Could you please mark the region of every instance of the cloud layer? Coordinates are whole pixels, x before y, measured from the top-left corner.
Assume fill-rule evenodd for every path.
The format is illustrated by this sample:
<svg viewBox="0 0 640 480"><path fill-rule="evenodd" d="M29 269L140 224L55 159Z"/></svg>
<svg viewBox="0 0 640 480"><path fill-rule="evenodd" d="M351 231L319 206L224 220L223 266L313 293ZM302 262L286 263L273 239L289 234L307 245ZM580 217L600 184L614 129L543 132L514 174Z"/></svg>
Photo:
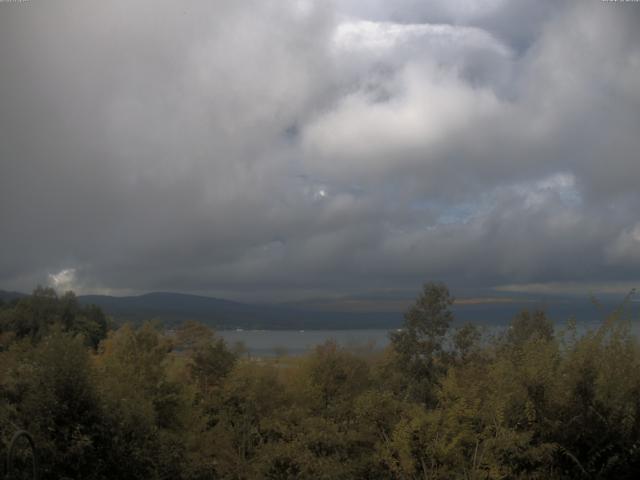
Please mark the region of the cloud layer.
<svg viewBox="0 0 640 480"><path fill-rule="evenodd" d="M625 285L639 280L640 250L640 135L640 7L634 3L477 0L418 2L204 1L87 1L33 2L0 4L0 226L0 288L29 290L37 283L54 283L84 291L139 292L157 290L197 292L251 300L278 300L351 294L389 289L412 289L428 279L443 279L460 291L527 291L552 286Z"/></svg>

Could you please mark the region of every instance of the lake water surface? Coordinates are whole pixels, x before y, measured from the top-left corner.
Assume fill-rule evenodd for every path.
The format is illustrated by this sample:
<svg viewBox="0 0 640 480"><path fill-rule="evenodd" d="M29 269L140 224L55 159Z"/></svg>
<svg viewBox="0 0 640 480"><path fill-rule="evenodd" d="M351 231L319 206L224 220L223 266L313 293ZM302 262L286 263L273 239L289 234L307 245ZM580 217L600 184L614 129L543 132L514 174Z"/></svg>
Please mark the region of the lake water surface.
<svg viewBox="0 0 640 480"><path fill-rule="evenodd" d="M307 353L315 347L329 340L335 340L338 345L355 349L382 349L389 344L389 329L346 329L344 330L222 330L216 331L232 348L236 343L241 342L251 356L260 357L266 357L280 355L301 355ZM486 325L480 327L485 340L505 330L506 325ZM590 322L577 324L577 331L579 335L587 331L596 329L600 323ZM631 322L631 332L640 339L640 322ZM556 325L556 334L561 334L562 328L566 325Z"/></svg>

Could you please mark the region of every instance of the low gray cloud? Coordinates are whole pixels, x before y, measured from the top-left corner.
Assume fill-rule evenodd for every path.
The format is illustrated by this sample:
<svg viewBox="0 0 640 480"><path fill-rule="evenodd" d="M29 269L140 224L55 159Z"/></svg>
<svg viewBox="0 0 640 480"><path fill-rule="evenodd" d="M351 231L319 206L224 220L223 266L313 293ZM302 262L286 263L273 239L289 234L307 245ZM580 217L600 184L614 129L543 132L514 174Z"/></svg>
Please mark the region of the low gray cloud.
<svg viewBox="0 0 640 480"><path fill-rule="evenodd" d="M60 288L121 293L167 290L204 293L248 300L284 300L414 288L426 279L444 279L461 292L545 291L545 284L568 290L626 288L638 279L640 147L640 42L638 5L607 2L530 2L490 0L469 2L359 2L287 2L34 1L0 4L0 223L1 227L0 288L28 290L38 283L53 283Z"/></svg>

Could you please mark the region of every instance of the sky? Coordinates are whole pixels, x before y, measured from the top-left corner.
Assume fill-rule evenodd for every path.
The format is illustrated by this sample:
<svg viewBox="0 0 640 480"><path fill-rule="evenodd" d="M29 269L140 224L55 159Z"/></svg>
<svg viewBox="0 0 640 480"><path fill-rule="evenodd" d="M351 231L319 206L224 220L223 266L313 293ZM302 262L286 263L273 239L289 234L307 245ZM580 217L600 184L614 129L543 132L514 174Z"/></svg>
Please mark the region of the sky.
<svg viewBox="0 0 640 480"><path fill-rule="evenodd" d="M80 293L134 294L155 291L188 292L248 301L276 302L349 297L391 298L415 292L424 281L445 281L458 296L489 296L552 293L626 292L640 283L640 3L591 0L359 0L107 1L0 1L0 289L29 291L39 284Z"/></svg>

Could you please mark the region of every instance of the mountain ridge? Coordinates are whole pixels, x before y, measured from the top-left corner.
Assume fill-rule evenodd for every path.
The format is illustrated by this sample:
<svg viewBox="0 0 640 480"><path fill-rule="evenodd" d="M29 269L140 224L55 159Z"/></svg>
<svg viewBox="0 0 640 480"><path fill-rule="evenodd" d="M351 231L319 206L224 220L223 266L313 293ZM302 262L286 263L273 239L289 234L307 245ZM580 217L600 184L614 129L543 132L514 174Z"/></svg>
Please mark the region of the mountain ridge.
<svg viewBox="0 0 640 480"><path fill-rule="evenodd" d="M94 304L101 308L118 323L130 322L138 324L147 320L158 320L169 328L188 320L195 320L217 329L263 329L267 330L304 329L368 329L372 328L391 329L401 326L405 309L387 310L354 311L342 305L342 309L327 301L328 308L317 302L286 304L269 304L247 303L195 294L171 292L150 292L145 294L128 296L92 295L78 295L78 301L84 305ZM601 301L602 308L600 312L587 299L571 298L546 299L540 298L495 302L455 303L452 308L456 320L454 325L470 322L482 325L506 324L518 313L523 310L543 309L554 322L561 324L573 317L582 322L600 321L620 303L612 300ZM22 293L0 290L0 298L6 302L28 296Z"/></svg>

